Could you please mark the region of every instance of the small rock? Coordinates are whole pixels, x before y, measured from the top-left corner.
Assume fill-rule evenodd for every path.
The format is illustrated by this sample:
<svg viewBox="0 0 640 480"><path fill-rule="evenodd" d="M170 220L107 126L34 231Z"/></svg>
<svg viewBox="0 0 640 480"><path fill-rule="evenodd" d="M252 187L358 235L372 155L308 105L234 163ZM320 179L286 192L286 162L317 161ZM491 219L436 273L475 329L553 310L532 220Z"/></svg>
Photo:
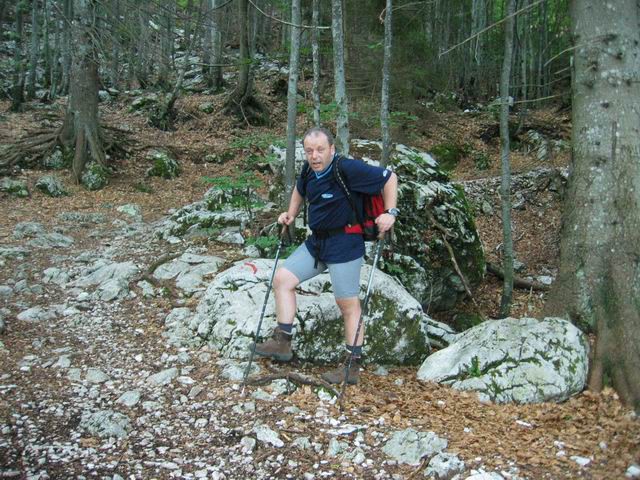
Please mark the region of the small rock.
<svg viewBox="0 0 640 480"><path fill-rule="evenodd" d="M194 399L204 390L203 387L199 386L193 386L189 392L188 396L190 399Z"/></svg>
<svg viewBox="0 0 640 480"><path fill-rule="evenodd" d="M284 446L284 442L279 438L278 434L266 425L258 425L252 429L256 434L258 440L264 443L267 443L279 448Z"/></svg>
<svg viewBox="0 0 640 480"><path fill-rule="evenodd" d="M383 376L388 376L389 373L387 369L383 366L378 366L376 370L372 373L374 373L374 375Z"/></svg>
<svg viewBox="0 0 640 480"><path fill-rule="evenodd" d="M311 445L309 437L305 436L301 437L297 437L292 443L293 446L299 448L303 450L307 450L311 449Z"/></svg>
<svg viewBox="0 0 640 480"><path fill-rule="evenodd" d="M69 195L60 179L53 175L45 175L37 180L36 184L36 188L46 195L53 197L59 197Z"/></svg>
<svg viewBox="0 0 640 480"><path fill-rule="evenodd" d="M178 369L174 367L162 371L149 377L147 381L150 383L158 385L166 385L170 383L173 379L177 377L178 373Z"/></svg>
<svg viewBox="0 0 640 480"><path fill-rule="evenodd" d="M624 477L636 479L634 478L640 478L640 466L636 465L637 464L633 464L628 467Z"/></svg>
<svg viewBox="0 0 640 480"><path fill-rule="evenodd" d="M424 474L428 477L434 477L440 480L450 479L457 474L461 474L465 469L465 464L455 455L448 453L441 452L439 453L429 461L428 466L425 470Z"/></svg>
<svg viewBox="0 0 640 480"><path fill-rule="evenodd" d="M136 390L131 390L133 391L128 391L123 394L117 399L116 403L122 404L128 407L132 407L136 405L140 400L141 396L140 392Z"/></svg>
<svg viewBox="0 0 640 480"><path fill-rule="evenodd" d="M64 368L69 368L71 364L71 361L68 355L63 355L58 358L57 362L52 366L55 368L61 368L66 369Z"/></svg>
<svg viewBox="0 0 640 480"><path fill-rule="evenodd" d="M585 467L591 463L592 459L580 456L571 456L570 459L574 461L579 465L582 467Z"/></svg>
<svg viewBox="0 0 640 480"><path fill-rule="evenodd" d="M107 381L111 378L100 370L95 368L89 368L86 375L85 379L89 382L95 384L99 384Z"/></svg>
<svg viewBox="0 0 640 480"><path fill-rule="evenodd" d="M102 437L112 437L121 438L126 437L130 428L130 423L129 418L122 414L108 410L103 410L93 413L86 412L82 415L80 427L86 429L90 434Z"/></svg>
<svg viewBox="0 0 640 480"><path fill-rule="evenodd" d="M242 450L245 454L253 452L255 448L257 443L255 439L251 437L246 436L241 439Z"/></svg>

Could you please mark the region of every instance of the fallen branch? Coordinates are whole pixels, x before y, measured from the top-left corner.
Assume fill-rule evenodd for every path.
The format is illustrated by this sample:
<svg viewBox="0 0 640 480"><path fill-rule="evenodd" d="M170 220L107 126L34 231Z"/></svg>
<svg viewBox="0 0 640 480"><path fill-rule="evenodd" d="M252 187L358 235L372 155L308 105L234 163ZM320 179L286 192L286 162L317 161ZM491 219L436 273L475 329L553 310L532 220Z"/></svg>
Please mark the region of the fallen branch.
<svg viewBox="0 0 640 480"><path fill-rule="evenodd" d="M316 377L310 377L292 372L283 372L274 374L266 375L254 378L249 378L246 380L246 384L256 386L269 384L275 380L285 379L298 386L304 385L308 385L326 388L333 395L337 397L338 393L330 383Z"/></svg>
<svg viewBox="0 0 640 480"><path fill-rule="evenodd" d="M519 288L528 290L545 291L550 291L550 286L544 284L539 282L527 280L523 279L519 277L514 277L513 286ZM487 268L487 272L492 274L501 279L504 279L504 273L502 269L496 265L489 262L486 263Z"/></svg>
<svg viewBox="0 0 640 480"><path fill-rule="evenodd" d="M467 294L475 307L478 314L479 314L484 318L485 316L481 310L471 291L470 287L457 262L453 249L447 239L448 236L451 237L453 236L448 229L437 222L429 210L425 210L428 219L436 229L440 231L443 242L450 256L452 263L457 274L460 278Z"/></svg>

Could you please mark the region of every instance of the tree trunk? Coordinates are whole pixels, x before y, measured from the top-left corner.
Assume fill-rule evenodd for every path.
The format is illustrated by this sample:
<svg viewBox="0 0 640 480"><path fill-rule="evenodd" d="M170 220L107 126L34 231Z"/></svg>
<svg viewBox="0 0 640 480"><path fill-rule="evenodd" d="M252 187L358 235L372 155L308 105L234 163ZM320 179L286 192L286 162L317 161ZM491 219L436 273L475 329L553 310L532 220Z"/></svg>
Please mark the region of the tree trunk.
<svg viewBox="0 0 640 480"><path fill-rule="evenodd" d="M392 0L386 0L384 27L385 32L384 45L383 73L381 99L381 112L382 150L382 156L380 164L383 167L387 165L390 157L391 149L391 140L389 122L389 94L390 74L392 55Z"/></svg>
<svg viewBox="0 0 640 480"><path fill-rule="evenodd" d="M62 50L62 80L60 86L60 93L63 95L69 93L69 87L72 61L71 48L71 41L72 43L71 32L72 29L70 24L73 17L73 0L64 0L64 14L62 20L63 43Z"/></svg>
<svg viewBox="0 0 640 480"><path fill-rule="evenodd" d="M546 306L546 313L565 316L585 330L596 333L597 337L589 382L590 389L599 390L604 386L613 386L623 402L640 411L640 127L640 85L638 73L640 54L640 6L636 0L620 0L616 2L603 2L599 0L573 0L571 16L575 46L573 100L573 145L572 168L564 211L561 236L559 273Z"/></svg>
<svg viewBox="0 0 640 480"><path fill-rule="evenodd" d="M332 0L332 26L333 48L334 70L335 96L335 101L337 105L336 127L336 148L343 155L348 156L349 152L349 133L348 104L345 78L344 55L343 21L342 18L342 4L341 0Z"/></svg>
<svg viewBox="0 0 640 480"><path fill-rule="evenodd" d="M135 77L141 88L146 88L150 83L152 62L151 57L149 23L150 17L148 8L144 6L138 8L137 14L139 26L139 44L137 49L137 54L130 59L130 69L128 78Z"/></svg>
<svg viewBox="0 0 640 480"><path fill-rule="evenodd" d="M301 28L296 26L292 26L291 30L291 38L287 103L287 145L285 169L285 194L283 198L283 202L288 202L291 196L295 179L295 162L297 98L297 90L299 63L300 42ZM301 25L300 0L292 0L291 5L291 23L297 25Z"/></svg>
<svg viewBox="0 0 640 480"><path fill-rule="evenodd" d="M43 23L43 55L44 63L43 86L46 88L50 88L52 65L53 58L50 43L50 20L51 20L49 8L50 3L46 0L43 0L43 12L44 16Z"/></svg>
<svg viewBox="0 0 640 480"><path fill-rule="evenodd" d="M212 22L211 18L213 17L212 0L201 0L201 2L205 3L204 32L203 37L202 60L202 74L205 80L207 87L211 88L213 83L211 75L211 59L212 55L211 52L213 43L212 40Z"/></svg>
<svg viewBox="0 0 640 480"><path fill-rule="evenodd" d="M98 69L98 56L93 34L95 27L95 13L96 5L95 0L76 0L76 4L74 9L75 17L72 22L73 54L72 72L70 84L69 104L61 134L61 138L67 147L75 150L72 167L76 181L80 182L84 168L90 157L99 164L106 165L106 159L101 140L98 112L98 90L99 86Z"/></svg>
<svg viewBox="0 0 640 480"><path fill-rule="evenodd" d="M220 6L220 0L210 0L213 9L215 9L210 19L212 26L212 57L213 65L211 73L212 79L212 87L216 90L220 89L224 86L222 65L223 57L222 26L222 10Z"/></svg>
<svg viewBox="0 0 640 480"><path fill-rule="evenodd" d="M319 0L313 0L312 9L312 24L313 28L312 33L312 50L313 74L312 95L314 104L313 117L315 126L320 128L320 110L321 106L320 91L320 73L321 71L319 45L319 28L320 7Z"/></svg>
<svg viewBox="0 0 640 480"><path fill-rule="evenodd" d="M56 12L53 17L54 19L55 30L54 47L51 56L51 76L49 94L49 99L54 100L58 93L58 89L61 82L62 69L61 66L62 39L63 35L62 30L62 21L58 18L58 14ZM51 2L48 4L53 6Z"/></svg>
<svg viewBox="0 0 640 480"><path fill-rule="evenodd" d="M238 82L234 91L230 94L225 106L225 110L238 118L248 124L264 124L268 121L264 108L254 95L250 69L252 61L249 50L248 5L248 0L237 0L238 10L238 20L240 25L239 40L240 47L239 52L239 61L240 65L238 77Z"/></svg>
<svg viewBox="0 0 640 480"><path fill-rule="evenodd" d="M14 71L12 89L12 101L10 111L17 112L21 110L24 99L24 69L22 56L23 18L23 14L24 4L20 0L16 5L15 11L16 31L14 58Z"/></svg>
<svg viewBox="0 0 640 480"><path fill-rule="evenodd" d="M4 29L5 13L7 4L7 0L0 0L0 38L4 38L4 33L5 35Z"/></svg>
<svg viewBox="0 0 640 480"><path fill-rule="evenodd" d="M34 100L36 92L37 70L39 47L39 36L40 34L39 29L38 0L32 0L32 22L31 43L29 69L29 81L27 91L27 97Z"/></svg>
<svg viewBox="0 0 640 480"><path fill-rule="evenodd" d="M112 0L113 4L111 31L112 36L111 40L112 48L112 53L110 73L110 83L113 88L117 88L119 80L119 73L120 57L118 31L118 26L120 22L120 4L119 0Z"/></svg>
<svg viewBox="0 0 640 480"><path fill-rule="evenodd" d="M163 23L164 23L160 36L161 50L160 71L159 69L158 85L167 90L170 86L170 73L172 61L173 47L174 38L173 31L173 0L168 0L165 4Z"/></svg>
<svg viewBox="0 0 640 480"><path fill-rule="evenodd" d="M502 69L500 86L501 98L500 125L501 149L501 193L503 236L503 260L504 280L500 311L501 317L506 317L510 314L513 288L513 245L511 225L511 203L510 199L511 183L510 160L509 115L509 89L513 50L513 40L515 0L508 0L507 13L508 18L505 23L504 55Z"/></svg>

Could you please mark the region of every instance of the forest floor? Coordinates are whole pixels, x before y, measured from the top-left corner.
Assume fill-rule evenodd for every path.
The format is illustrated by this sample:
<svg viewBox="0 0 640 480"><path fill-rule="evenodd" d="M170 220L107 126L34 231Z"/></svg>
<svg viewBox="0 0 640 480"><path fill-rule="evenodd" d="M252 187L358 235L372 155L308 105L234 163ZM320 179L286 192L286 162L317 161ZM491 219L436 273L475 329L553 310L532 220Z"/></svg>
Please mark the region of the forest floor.
<svg viewBox="0 0 640 480"><path fill-rule="evenodd" d="M319 400L310 388L299 388L295 393L275 402L257 400L245 411L232 409L247 402L230 382L220 377L215 352L179 350L167 346L162 335L162 321L175 302L166 298L124 301L117 305L98 305L86 308L93 320L81 325L59 317L44 323L16 321L21 306L64 304L64 294L45 286L45 294L24 293L18 302L0 299L10 312L0 354L0 478L144 478L304 478L420 478L424 466L399 465L387 460L379 446L393 431L410 427L434 432L448 440L447 450L465 461L465 472L498 472L505 478L535 479L544 478L622 479L630 465L640 463L640 424L634 414L623 407L610 389L598 394L584 392L561 404L499 405L479 402L474 395L415 380L415 368L389 368L389 376L376 376L368 366L360 386L348 390L347 410L342 416L335 406ZM124 260L131 247L111 221L128 219L113 207L132 203L140 205L146 225L164 217L172 210L201 199L208 187L202 176L232 175L243 169L248 156L267 152L256 151L257 139L273 136L283 138L286 114L279 99L266 99L275 126L249 129L220 114L204 114L197 105L210 100L218 112L223 98L195 94L178 100L179 120L175 131L162 132L149 127L143 114L129 112L127 101L100 105L104 122L128 131L128 157L115 159L116 172L108 188L92 193L74 184L69 171L60 172L70 196L53 199L32 188L43 171L23 169L18 176L27 181L33 194L27 199L1 197L0 247L17 246L12 232L19 222L39 222L49 230L71 234L76 242L64 255L73 256L109 245L122 245ZM424 150L443 144L467 145L467 152L451 172L454 182L500 176L498 124L486 114L424 112L417 122L395 132L400 141ZM187 354L181 369L190 382L145 393L157 404L135 410L139 416L134 433L127 440L103 441L78 433L79 416L87 409L113 407L120 394L147 374L178 363L179 353ZM515 256L524 264L521 276L554 275L557 271L560 212L559 196L549 195L544 204L514 211ZM366 461L358 465L327 455L332 436L330 426L359 425ZM42 105L31 103L23 114L0 113L0 144L7 144L42 126ZM15 278L15 271L22 271L29 285L40 281L44 270L52 266L51 251L35 251L24 261L6 258L0 276L0 286ZM242 450L241 439L251 433L257 420L278 429L288 445L292 439L307 436L316 447L308 449L280 448L261 442L251 451ZM184 172L172 181L144 176L150 162L144 156L153 147L165 147L176 153ZM71 381L47 361L70 351L73 367L102 369L112 378L101 386ZM476 223L489 261L500 263L501 227L499 212L479 215ZM571 130L567 114L548 110L532 114L527 123L567 142ZM474 292L475 300L487 317L498 317L502 281L489 275ZM567 168L569 152L564 150L541 163L534 154L515 152L510 160L514 174L538 168ZM515 290L512 317L540 316L544 306L545 292ZM107 222L88 229L63 226L57 215L68 211L106 214ZM238 258L240 251L211 241L205 245L208 254ZM202 161L205 155L233 150L233 158L221 165ZM376 136L364 123L354 125L352 137ZM193 381L205 390L194 400L189 394ZM498 190L491 198L492 212L500 211ZM316 375L322 368L300 364L299 368ZM488 160L485 170L477 169L479 154ZM7 112L7 103L2 102L0 112ZM308 126L302 118L299 129Z"/></svg>

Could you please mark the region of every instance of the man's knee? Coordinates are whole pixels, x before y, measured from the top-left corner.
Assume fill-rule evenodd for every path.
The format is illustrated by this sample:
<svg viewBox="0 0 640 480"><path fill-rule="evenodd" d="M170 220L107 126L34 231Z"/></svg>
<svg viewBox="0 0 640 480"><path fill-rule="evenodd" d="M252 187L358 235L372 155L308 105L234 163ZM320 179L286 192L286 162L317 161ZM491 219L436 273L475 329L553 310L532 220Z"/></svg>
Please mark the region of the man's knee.
<svg viewBox="0 0 640 480"><path fill-rule="evenodd" d="M336 298L336 302L338 305L344 317L355 315L359 315L361 307L359 298L357 297L341 298Z"/></svg>
<svg viewBox="0 0 640 480"><path fill-rule="evenodd" d="M294 290L299 283L299 281L295 275L288 270L284 268L279 268L276 272L274 279L273 288L278 291L290 291Z"/></svg>

